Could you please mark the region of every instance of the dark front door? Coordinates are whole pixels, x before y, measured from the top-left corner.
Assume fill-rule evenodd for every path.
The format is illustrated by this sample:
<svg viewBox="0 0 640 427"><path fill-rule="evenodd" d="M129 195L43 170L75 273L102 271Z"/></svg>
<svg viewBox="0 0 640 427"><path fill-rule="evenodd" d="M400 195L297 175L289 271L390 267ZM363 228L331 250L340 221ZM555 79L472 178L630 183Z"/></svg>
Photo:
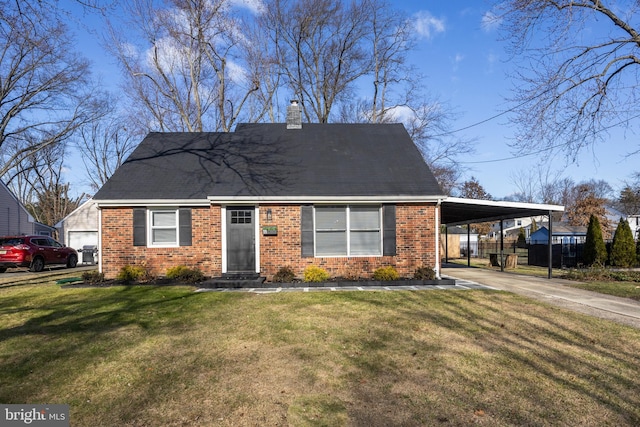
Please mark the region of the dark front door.
<svg viewBox="0 0 640 427"><path fill-rule="evenodd" d="M255 272L255 211L254 207L234 207L227 209L227 272L231 273L236 272Z"/></svg>

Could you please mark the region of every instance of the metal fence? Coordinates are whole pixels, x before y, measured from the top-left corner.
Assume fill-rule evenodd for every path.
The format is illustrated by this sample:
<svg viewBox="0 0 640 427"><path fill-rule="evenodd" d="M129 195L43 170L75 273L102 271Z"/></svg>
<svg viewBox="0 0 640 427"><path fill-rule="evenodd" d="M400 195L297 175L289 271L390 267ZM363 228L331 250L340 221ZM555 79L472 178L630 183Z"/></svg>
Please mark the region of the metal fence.
<svg viewBox="0 0 640 427"><path fill-rule="evenodd" d="M584 244L568 243L552 244L552 267L556 268L575 267L582 262ZM548 245L544 244L535 244L529 246L529 265L544 266L548 266L548 258L549 254Z"/></svg>

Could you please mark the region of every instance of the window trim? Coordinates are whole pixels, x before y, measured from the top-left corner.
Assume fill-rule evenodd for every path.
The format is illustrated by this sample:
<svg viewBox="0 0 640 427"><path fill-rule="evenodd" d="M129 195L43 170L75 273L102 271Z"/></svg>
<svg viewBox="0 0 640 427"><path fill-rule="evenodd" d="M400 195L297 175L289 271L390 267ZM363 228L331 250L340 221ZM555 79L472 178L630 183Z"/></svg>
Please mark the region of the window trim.
<svg viewBox="0 0 640 427"><path fill-rule="evenodd" d="M180 246L180 237L179 208L155 207L149 207L147 210L147 247L162 248L171 248ZM174 216L174 226L153 226L153 214L157 212L173 212ZM168 230L171 229L175 230L175 241L170 243L155 243L153 239L153 234L155 230L159 230L162 229Z"/></svg>
<svg viewBox="0 0 640 427"><path fill-rule="evenodd" d="M377 204L329 204L325 205L313 205L313 249L314 257L329 258L343 258L347 257L351 258L364 257L380 257L384 256L384 230L383 205ZM346 219L344 233L346 233L346 254L319 254L317 246L318 240L318 222L316 216L318 208L341 208L345 209ZM378 229L353 229L351 223L351 209L355 207L369 207L376 208L378 213ZM378 232L378 244L376 253L364 254L352 254L351 241L351 234L355 232ZM319 231L322 233L324 229Z"/></svg>

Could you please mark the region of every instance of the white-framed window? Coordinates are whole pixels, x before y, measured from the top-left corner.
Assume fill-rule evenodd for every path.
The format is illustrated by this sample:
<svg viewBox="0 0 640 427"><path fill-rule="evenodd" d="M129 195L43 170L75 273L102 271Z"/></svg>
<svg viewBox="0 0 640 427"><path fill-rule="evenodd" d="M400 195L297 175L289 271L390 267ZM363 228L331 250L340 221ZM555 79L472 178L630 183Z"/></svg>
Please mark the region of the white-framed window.
<svg viewBox="0 0 640 427"><path fill-rule="evenodd" d="M382 256L382 237L381 220L382 214L380 205L359 205L337 206L315 206L315 231L315 256Z"/></svg>
<svg viewBox="0 0 640 427"><path fill-rule="evenodd" d="M179 224L178 209L157 209L149 208L148 213L149 217L148 221L149 227L149 233L148 237L149 241L148 245L152 246L169 247L178 246L179 238Z"/></svg>

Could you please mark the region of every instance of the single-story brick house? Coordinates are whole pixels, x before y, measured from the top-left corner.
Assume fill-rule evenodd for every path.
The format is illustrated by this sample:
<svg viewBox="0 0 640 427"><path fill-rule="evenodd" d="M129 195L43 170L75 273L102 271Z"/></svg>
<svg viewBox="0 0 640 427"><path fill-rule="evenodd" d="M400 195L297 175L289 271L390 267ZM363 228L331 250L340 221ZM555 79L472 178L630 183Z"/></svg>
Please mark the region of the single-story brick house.
<svg viewBox="0 0 640 427"><path fill-rule="evenodd" d="M300 277L308 265L318 265L336 277L369 277L377 267L394 266L402 277L412 277L417 268L425 266L439 271L438 239L440 202L445 198L436 180L402 124L305 124L290 120L287 124L241 124L232 132L200 133L150 133L93 198L99 209L99 265L106 278L115 277L124 265L145 265L153 275L163 276L168 268L184 265L200 269L207 276L260 274L270 280L281 267L290 266Z"/></svg>

